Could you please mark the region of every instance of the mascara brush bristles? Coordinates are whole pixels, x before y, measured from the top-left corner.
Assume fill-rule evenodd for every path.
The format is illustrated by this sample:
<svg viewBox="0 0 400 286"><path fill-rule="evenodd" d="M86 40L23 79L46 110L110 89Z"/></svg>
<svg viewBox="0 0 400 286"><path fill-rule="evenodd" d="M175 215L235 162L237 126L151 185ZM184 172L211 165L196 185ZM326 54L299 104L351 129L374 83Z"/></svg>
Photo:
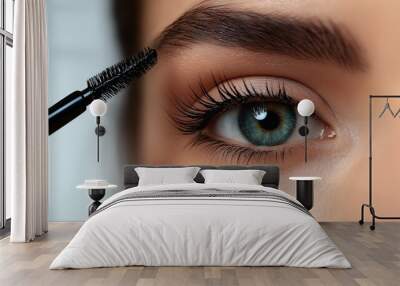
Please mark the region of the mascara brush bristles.
<svg viewBox="0 0 400 286"><path fill-rule="evenodd" d="M89 79L87 83L89 89L100 98L106 100L114 96L122 89L126 88L133 79L141 77L144 74L157 63L157 53L155 49L147 48L139 53L135 56L125 59L118 63L105 69L105 70Z"/></svg>

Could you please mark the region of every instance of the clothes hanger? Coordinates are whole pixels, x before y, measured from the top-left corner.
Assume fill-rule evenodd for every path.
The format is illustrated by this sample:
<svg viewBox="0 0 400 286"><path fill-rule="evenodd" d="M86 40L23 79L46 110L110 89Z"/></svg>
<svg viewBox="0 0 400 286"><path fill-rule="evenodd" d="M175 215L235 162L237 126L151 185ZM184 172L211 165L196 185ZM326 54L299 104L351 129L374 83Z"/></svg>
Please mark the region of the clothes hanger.
<svg viewBox="0 0 400 286"><path fill-rule="evenodd" d="M380 114L379 117L380 118L384 115L387 110L389 110L390 114L395 118L400 112L400 108L395 114L393 111L390 106L389 100L390 99L386 98L386 102L383 110Z"/></svg>

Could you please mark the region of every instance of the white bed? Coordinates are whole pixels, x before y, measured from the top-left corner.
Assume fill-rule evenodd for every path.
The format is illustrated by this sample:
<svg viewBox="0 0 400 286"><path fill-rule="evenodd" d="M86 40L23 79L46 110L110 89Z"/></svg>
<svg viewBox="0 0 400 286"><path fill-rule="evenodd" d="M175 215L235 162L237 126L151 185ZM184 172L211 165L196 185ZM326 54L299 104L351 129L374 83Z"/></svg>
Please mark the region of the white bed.
<svg viewBox="0 0 400 286"><path fill-rule="evenodd" d="M87 220L73 239L51 264L50 269L108 267L135 265L156 266L276 266L350 268L350 264L313 217L297 207L298 202L294 198L279 190L262 186L230 184L183 184L134 187L116 194L105 201L100 207L98 212ZM149 191L162 193L171 190L205 193L226 192L240 192L248 195L219 197L215 196L181 196L122 199ZM272 199L259 198L251 196L252 191L267 193ZM286 203L281 199L273 199L278 198L285 198L297 204Z"/></svg>

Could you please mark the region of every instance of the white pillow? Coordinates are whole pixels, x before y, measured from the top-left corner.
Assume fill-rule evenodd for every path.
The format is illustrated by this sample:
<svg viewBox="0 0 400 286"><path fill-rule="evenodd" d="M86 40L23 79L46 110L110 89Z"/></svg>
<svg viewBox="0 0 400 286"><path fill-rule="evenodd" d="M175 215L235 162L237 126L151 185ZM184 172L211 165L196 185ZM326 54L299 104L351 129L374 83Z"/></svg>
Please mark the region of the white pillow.
<svg viewBox="0 0 400 286"><path fill-rule="evenodd" d="M135 170L139 177L138 186L154 185L175 184L195 183L194 179L198 173L200 169L199 167L190 167L168 168L156 168L137 167Z"/></svg>
<svg viewBox="0 0 400 286"><path fill-rule="evenodd" d="M257 185L261 185L264 176L266 172L261 170L223 170L205 169L200 172L204 178L206 184L211 183L227 183L240 184Z"/></svg>

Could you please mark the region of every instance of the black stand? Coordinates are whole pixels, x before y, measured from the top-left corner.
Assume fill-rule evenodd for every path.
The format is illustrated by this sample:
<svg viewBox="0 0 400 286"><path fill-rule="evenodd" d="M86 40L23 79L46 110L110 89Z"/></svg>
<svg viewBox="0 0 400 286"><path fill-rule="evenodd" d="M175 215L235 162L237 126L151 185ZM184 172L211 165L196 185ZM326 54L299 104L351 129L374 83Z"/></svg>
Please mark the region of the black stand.
<svg viewBox="0 0 400 286"><path fill-rule="evenodd" d="M386 217L377 215L373 206L372 193L372 103L373 99L383 99L396 98L400 98L400 95L370 95L369 98L369 203L362 204L361 209L361 219L359 220L359 224L362 225L364 224L364 209L365 207L369 208L372 218L372 223L370 227L371 230L375 230L375 219L390 220L396 220L400 219L400 217Z"/></svg>
<svg viewBox="0 0 400 286"><path fill-rule="evenodd" d="M97 127L95 129L95 133L97 137L97 162L99 162L99 152L100 145L99 138L100 136L104 136L105 132L105 128L104 127L100 125L100 116L98 116L96 117L96 121Z"/></svg>
<svg viewBox="0 0 400 286"><path fill-rule="evenodd" d="M307 210L311 210L313 207L313 180L297 180L296 183L296 199L303 204L303 205Z"/></svg>
<svg viewBox="0 0 400 286"><path fill-rule="evenodd" d="M303 136L305 141L303 142L305 143L304 146L305 146L304 153L305 162L306 164L308 159L307 144L307 137L309 133L309 130L307 126L308 124L308 117L304 117L304 125L299 128L299 130L298 130L300 135Z"/></svg>
<svg viewBox="0 0 400 286"><path fill-rule="evenodd" d="M105 193L105 189L89 189L88 192L89 192L89 196L94 202L89 206L88 211L89 216L94 212L97 210L97 209L101 204L100 200L104 197Z"/></svg>

